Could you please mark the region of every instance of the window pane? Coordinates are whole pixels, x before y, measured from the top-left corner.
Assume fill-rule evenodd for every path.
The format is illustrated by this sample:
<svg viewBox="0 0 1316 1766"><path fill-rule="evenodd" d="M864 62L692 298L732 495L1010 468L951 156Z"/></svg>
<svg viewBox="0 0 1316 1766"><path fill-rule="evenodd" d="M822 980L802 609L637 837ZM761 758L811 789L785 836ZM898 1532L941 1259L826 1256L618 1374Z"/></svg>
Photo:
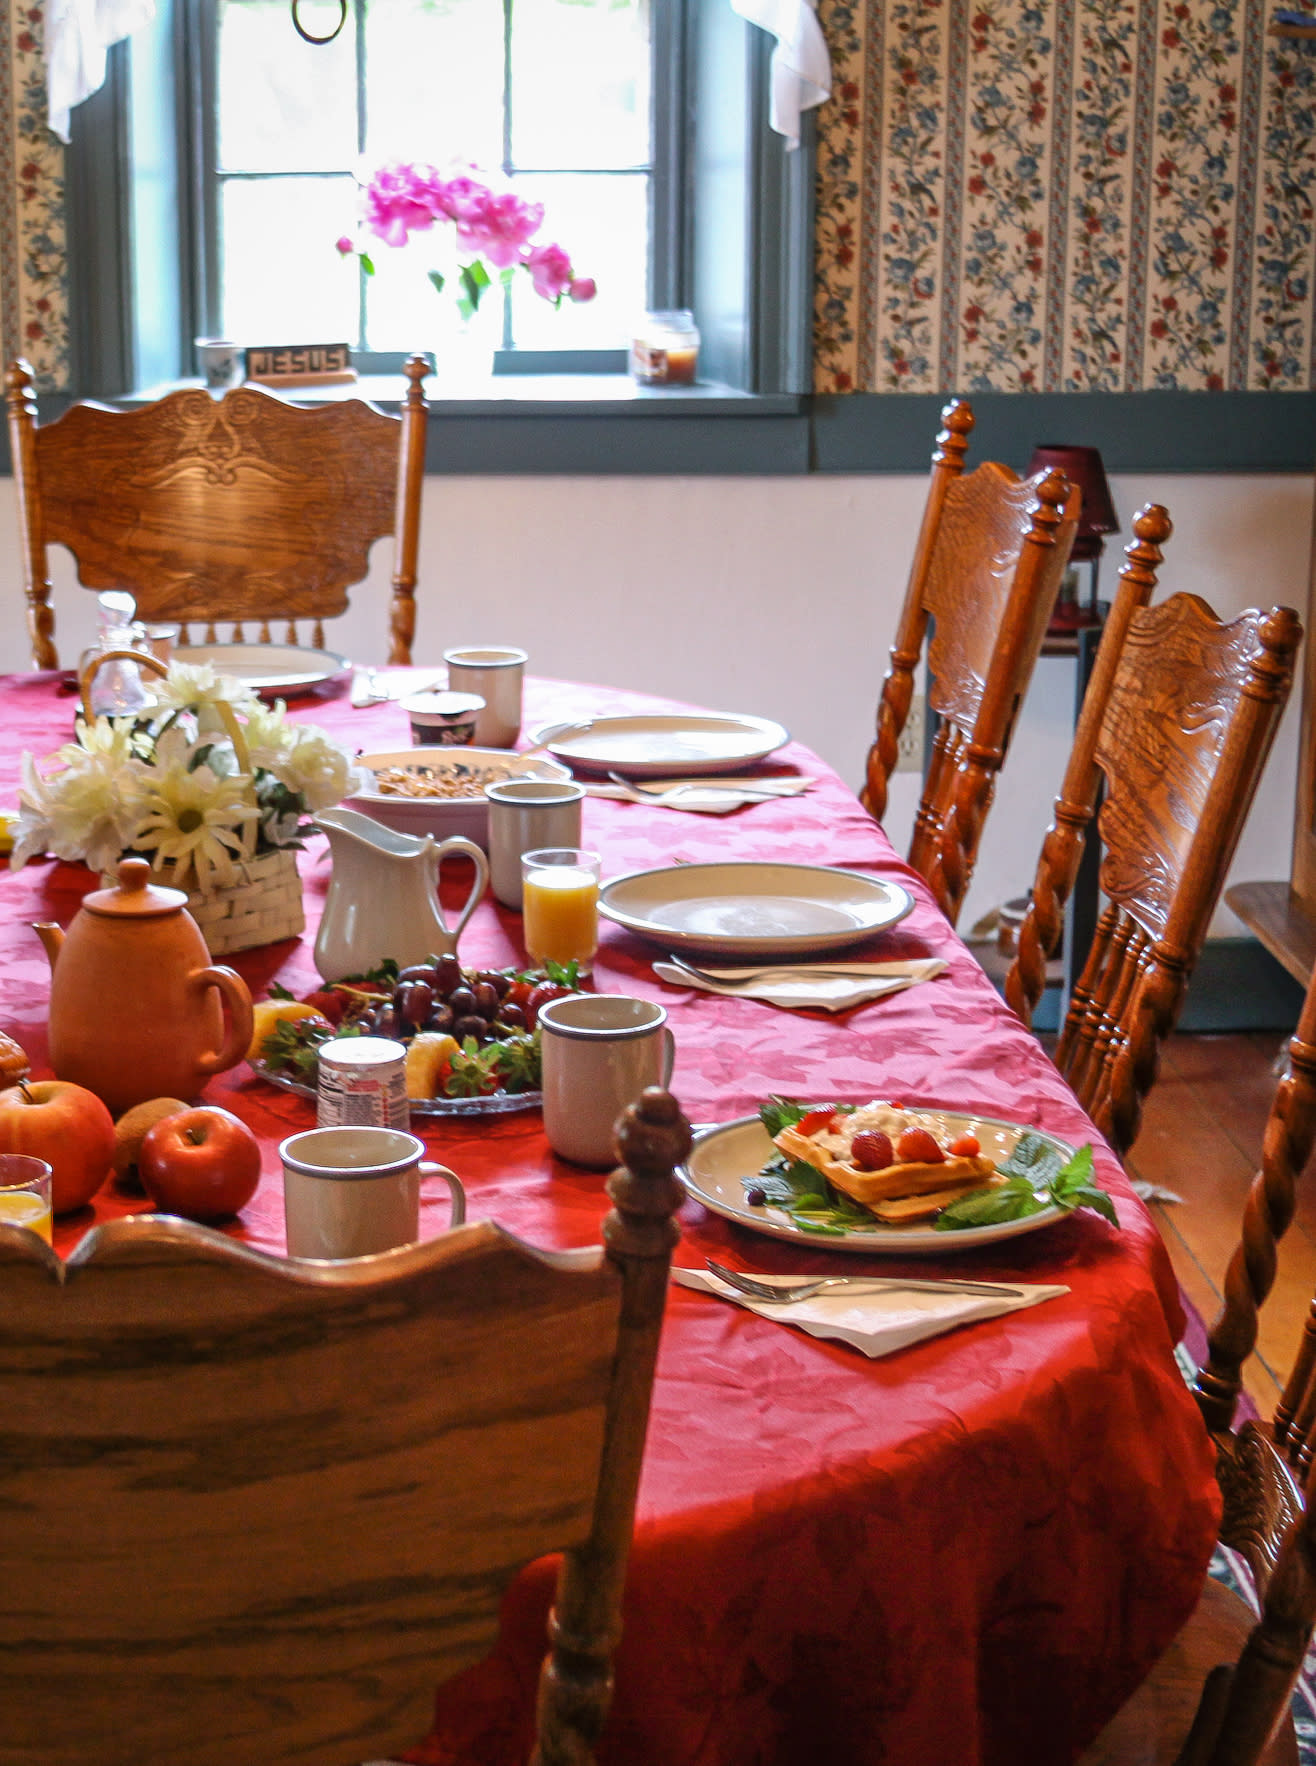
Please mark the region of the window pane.
<svg viewBox="0 0 1316 1766"><path fill-rule="evenodd" d="M218 147L220 170L351 170L357 158L354 39L350 24L330 45L307 45L293 30L288 0L219 0ZM337 17L337 8L312 4L306 10L307 29L320 30L320 12Z"/></svg>
<svg viewBox="0 0 1316 1766"><path fill-rule="evenodd" d="M615 166L647 166L650 156L648 0L515 0L513 11L512 90L512 164L537 168Z"/></svg>
<svg viewBox="0 0 1316 1766"><path fill-rule="evenodd" d="M596 300L579 306L566 299L557 310L535 294L528 275L518 271L513 294L513 331L518 347L538 349L616 348L630 345L636 319L645 310L647 279L647 177L643 175L585 175L541 176L518 182L518 188L544 202L545 219L540 238L560 242L570 256L575 274L594 277L599 287Z"/></svg>
<svg viewBox="0 0 1316 1766"><path fill-rule="evenodd" d="M223 267L220 324L223 334L243 344L357 341L359 272L354 262L341 260L333 246L353 208L354 186L350 177L334 178L227 180L221 185L221 260Z"/></svg>
<svg viewBox="0 0 1316 1766"><path fill-rule="evenodd" d="M392 158L433 163L443 168L452 158L496 169L502 156L503 17L499 0L373 0L366 12L367 160L372 163Z"/></svg>

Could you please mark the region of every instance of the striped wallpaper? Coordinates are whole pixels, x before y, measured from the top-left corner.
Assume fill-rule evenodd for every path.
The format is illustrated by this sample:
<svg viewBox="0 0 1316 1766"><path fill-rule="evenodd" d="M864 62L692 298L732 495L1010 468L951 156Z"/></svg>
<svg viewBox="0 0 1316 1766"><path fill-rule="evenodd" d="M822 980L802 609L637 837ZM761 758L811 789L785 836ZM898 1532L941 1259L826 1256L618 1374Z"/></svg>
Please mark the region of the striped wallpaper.
<svg viewBox="0 0 1316 1766"><path fill-rule="evenodd" d="M835 92L820 121L815 383L822 391L959 391L1309 390L1314 384L1312 197L1316 179L1316 42L1269 37L1266 0L819 0L835 63Z"/></svg>

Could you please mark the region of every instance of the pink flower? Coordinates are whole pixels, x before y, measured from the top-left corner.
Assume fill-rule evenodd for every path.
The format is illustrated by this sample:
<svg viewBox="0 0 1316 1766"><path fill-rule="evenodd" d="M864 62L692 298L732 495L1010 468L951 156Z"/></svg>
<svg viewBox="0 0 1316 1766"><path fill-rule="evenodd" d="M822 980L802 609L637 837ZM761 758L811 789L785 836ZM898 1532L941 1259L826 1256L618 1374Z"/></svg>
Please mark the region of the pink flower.
<svg viewBox="0 0 1316 1766"><path fill-rule="evenodd" d="M570 258L558 244L552 243L527 249L523 261L530 272L536 293L546 300L557 301L570 289L573 281Z"/></svg>
<svg viewBox="0 0 1316 1766"><path fill-rule="evenodd" d="M583 303L594 299L597 293L597 285L595 279L591 277L573 279L567 290L569 298L574 302Z"/></svg>
<svg viewBox="0 0 1316 1766"><path fill-rule="evenodd" d="M437 214L442 214L443 180L432 165L391 162L376 170L365 189L364 222L369 231L389 246L400 247L406 244L411 232L431 228Z"/></svg>
<svg viewBox="0 0 1316 1766"><path fill-rule="evenodd" d="M354 241L348 236L343 235L336 242L336 250L343 256L351 255L355 249Z"/></svg>
<svg viewBox="0 0 1316 1766"><path fill-rule="evenodd" d="M483 255L496 268L503 269L515 264L542 222L544 210L541 204L527 202L511 193L496 194L485 190L483 200L471 203L469 212L457 220L458 237L463 244Z"/></svg>

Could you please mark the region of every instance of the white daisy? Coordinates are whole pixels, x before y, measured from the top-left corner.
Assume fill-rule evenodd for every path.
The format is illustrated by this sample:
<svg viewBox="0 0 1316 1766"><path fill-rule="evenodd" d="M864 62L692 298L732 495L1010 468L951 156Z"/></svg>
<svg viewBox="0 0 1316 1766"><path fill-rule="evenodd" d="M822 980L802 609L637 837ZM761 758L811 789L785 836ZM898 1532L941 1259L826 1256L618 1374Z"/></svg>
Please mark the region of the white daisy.
<svg viewBox="0 0 1316 1766"><path fill-rule="evenodd" d="M140 849L154 852L152 863L159 870L166 861L174 861L182 878L190 867L195 873L198 888L204 892L216 882L229 885L236 879L235 856L242 852L242 827L260 814L256 805L249 800L247 783L241 777L220 775L210 765L188 766L194 751L182 731L171 730L159 739L155 765L148 770L146 802L133 844Z"/></svg>

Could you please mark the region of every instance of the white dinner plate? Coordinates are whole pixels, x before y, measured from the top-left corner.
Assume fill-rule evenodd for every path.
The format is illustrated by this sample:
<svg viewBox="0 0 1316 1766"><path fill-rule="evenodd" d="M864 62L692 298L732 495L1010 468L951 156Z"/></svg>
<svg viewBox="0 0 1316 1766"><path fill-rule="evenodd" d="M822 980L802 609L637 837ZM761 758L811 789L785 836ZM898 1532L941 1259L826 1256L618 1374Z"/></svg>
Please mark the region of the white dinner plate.
<svg viewBox="0 0 1316 1766"><path fill-rule="evenodd" d="M344 801L394 830L420 837L428 833L440 840L459 834L488 850L489 804L483 793L484 785L512 778L536 778L560 781L569 779L569 770L544 755L522 756L508 750L435 745L360 754L359 764L377 774L380 770L398 768L458 784L470 794L447 796L407 796L374 789L356 793Z"/></svg>
<svg viewBox="0 0 1316 1766"><path fill-rule="evenodd" d="M687 713L670 715L601 716L593 719L547 726L538 732L536 739L545 743L549 752L576 768L598 772L614 772L629 778L714 775L729 772L765 757L790 741L788 730L775 721L752 716Z"/></svg>
<svg viewBox="0 0 1316 1766"><path fill-rule="evenodd" d="M345 657L330 651L291 645L261 644L216 644L178 647L173 652L173 660L190 664L211 663L218 672L237 678L264 699L285 698L321 692L349 677L352 666Z"/></svg>
<svg viewBox="0 0 1316 1766"><path fill-rule="evenodd" d="M722 953L739 958L806 956L840 949L858 943L904 918L914 906L910 893L896 883L846 869L765 862L677 865L628 874L607 882L600 891L599 911L618 924L671 950Z"/></svg>
<svg viewBox="0 0 1316 1766"><path fill-rule="evenodd" d="M811 1233L797 1226L783 1209L769 1205L754 1208L746 1200L742 1177L756 1175L776 1149L757 1115L697 1131L690 1156L680 1174L688 1192L715 1213L767 1236L795 1240L813 1248L867 1254L932 1255L965 1251L1036 1231L1064 1217L1064 1211L1053 1206L1016 1220L954 1231L938 1231L926 1221L899 1226L873 1220L872 1226L834 1234ZM939 1140L970 1132L978 1138L983 1154L1000 1164L1025 1133L1034 1133L1071 1159L1076 1149L1041 1130L977 1115L911 1107L939 1121Z"/></svg>

